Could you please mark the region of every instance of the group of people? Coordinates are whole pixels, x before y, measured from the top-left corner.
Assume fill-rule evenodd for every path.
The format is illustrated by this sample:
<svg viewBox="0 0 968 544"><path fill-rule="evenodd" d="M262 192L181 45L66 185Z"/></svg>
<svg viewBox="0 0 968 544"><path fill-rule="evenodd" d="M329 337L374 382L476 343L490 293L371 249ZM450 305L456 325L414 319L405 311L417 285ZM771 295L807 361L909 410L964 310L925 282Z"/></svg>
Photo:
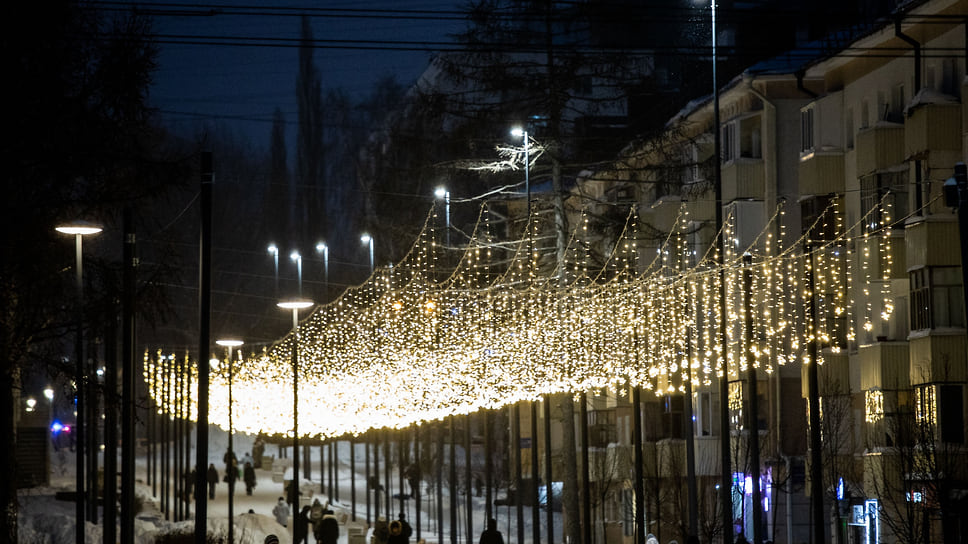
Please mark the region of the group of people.
<svg viewBox="0 0 968 544"><path fill-rule="evenodd" d="M405 514L401 511L397 520L393 520L388 525L385 519L381 517L374 525L373 534L373 541L377 544L409 544L409 540L412 533L412 528L405 518Z"/></svg>
<svg viewBox="0 0 968 544"><path fill-rule="evenodd" d="M293 543L298 544L309 544L308 540L311 533L317 544L336 544L339 537L339 525L333 511L315 499L311 506L304 506L302 510L293 516ZM273 510L273 514L279 524L286 528L291 511L283 496L279 498Z"/></svg>
<svg viewBox="0 0 968 544"><path fill-rule="evenodd" d="M247 451L242 460L243 468L239 470L239 462L236 455L232 450L228 450L223 456L223 461L225 464L225 473L221 480L227 483L230 495L234 496L235 484L239 477L243 478L246 488L246 494L251 496L253 490L256 486L255 462L252 456ZM216 487L220 479L218 471L213 463L207 468L206 480L208 484L209 498L211 500L215 498Z"/></svg>

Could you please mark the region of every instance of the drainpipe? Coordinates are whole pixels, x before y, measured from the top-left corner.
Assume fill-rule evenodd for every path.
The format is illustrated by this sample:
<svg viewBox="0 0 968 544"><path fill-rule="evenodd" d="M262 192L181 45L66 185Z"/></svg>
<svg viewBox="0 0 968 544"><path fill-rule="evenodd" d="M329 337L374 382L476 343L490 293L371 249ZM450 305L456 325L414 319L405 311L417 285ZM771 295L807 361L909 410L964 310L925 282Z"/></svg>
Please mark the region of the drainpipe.
<svg viewBox="0 0 968 544"><path fill-rule="evenodd" d="M922 89L921 69L921 44L911 37L903 33L901 26L902 18L898 14L895 18L895 36L913 47L914 57L914 95ZM917 215L923 215L923 206L922 167L920 158L914 161L915 167L915 207Z"/></svg>

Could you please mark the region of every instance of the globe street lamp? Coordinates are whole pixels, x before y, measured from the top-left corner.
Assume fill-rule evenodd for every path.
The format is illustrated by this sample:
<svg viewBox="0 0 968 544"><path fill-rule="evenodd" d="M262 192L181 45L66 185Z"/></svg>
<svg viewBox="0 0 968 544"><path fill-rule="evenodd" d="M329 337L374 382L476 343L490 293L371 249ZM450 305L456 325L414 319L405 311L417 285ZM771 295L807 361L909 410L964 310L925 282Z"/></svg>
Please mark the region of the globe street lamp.
<svg viewBox="0 0 968 544"><path fill-rule="evenodd" d="M274 279L275 295L278 296L279 292L279 250L277 246L273 243L268 246L267 251L273 256L274 260Z"/></svg>
<svg viewBox="0 0 968 544"><path fill-rule="evenodd" d="M296 249L290 253L290 259L297 263L298 285L298 295L301 299L302 295L302 258L300 253Z"/></svg>
<svg viewBox="0 0 968 544"><path fill-rule="evenodd" d="M370 274L372 275L374 271L374 240L372 236L368 234L363 234L360 239L363 244L367 244L369 248L369 260Z"/></svg>
<svg viewBox="0 0 968 544"><path fill-rule="evenodd" d="M82 242L83 236L97 234L103 230L101 226L84 221L79 221L59 226L55 230L75 237L75 282L76 294L75 307L76 331L75 346L76 414L74 427L76 454L76 486L75 535L77 544L85 544L85 510L84 485L85 481L84 458L84 428L85 420L84 413L85 405L84 401L85 373L83 335L83 308L84 304Z"/></svg>
<svg viewBox="0 0 968 544"><path fill-rule="evenodd" d="M328 300L328 289L329 267L329 248L327 244L323 242L318 242L315 246L317 253L323 253L324 263L324 302Z"/></svg>
<svg viewBox="0 0 968 544"><path fill-rule="evenodd" d="M298 484L299 476L298 403L298 347L299 343L298 314L299 310L312 306L313 302L308 300L296 299L277 303L277 306L283 309L292 310L292 334L293 338L291 354L293 373L293 453L292 478L289 490L289 501L292 506L294 519L298 515L299 507L299 488Z"/></svg>
<svg viewBox="0 0 968 544"><path fill-rule="evenodd" d="M243 345L243 341L235 339L218 339L216 344L227 348L228 358L227 357L228 377L228 415L229 419L228 442L228 449L230 453L230 459L234 456L233 439L233 393L232 389L233 381L233 348ZM230 481L229 486L230 488L228 498L228 540L229 544L233 544L234 540L234 484ZM238 474L233 474L228 478L233 479Z"/></svg>
<svg viewBox="0 0 968 544"><path fill-rule="evenodd" d="M446 244L449 249L451 242L450 233L451 229L450 206L450 192L443 187L438 187L435 191L435 195L436 197L444 200L445 204L446 238Z"/></svg>

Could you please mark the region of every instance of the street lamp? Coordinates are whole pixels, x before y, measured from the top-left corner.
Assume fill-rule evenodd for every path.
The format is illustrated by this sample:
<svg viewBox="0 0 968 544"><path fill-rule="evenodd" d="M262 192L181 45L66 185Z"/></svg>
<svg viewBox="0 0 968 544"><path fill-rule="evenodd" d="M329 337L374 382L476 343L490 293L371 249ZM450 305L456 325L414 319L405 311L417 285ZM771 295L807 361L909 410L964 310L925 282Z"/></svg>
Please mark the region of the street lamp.
<svg viewBox="0 0 968 544"><path fill-rule="evenodd" d="M438 187L435 191L435 196L444 200L445 204L446 237L446 244L449 249L451 242L450 233L451 229L450 206L450 192L443 187Z"/></svg>
<svg viewBox="0 0 968 544"><path fill-rule="evenodd" d="M298 428L298 346L299 342L298 319L299 310L312 306L313 302L308 300L296 299L277 303L278 307L292 311L292 329L293 339L292 350L293 386L293 455L292 478L289 491L290 503L293 509L294 520L299 510L299 451Z"/></svg>
<svg viewBox="0 0 968 544"><path fill-rule="evenodd" d="M279 250L277 246L273 243L268 246L267 251L273 256L274 260L274 279L275 293L277 297L279 293Z"/></svg>
<svg viewBox="0 0 968 544"><path fill-rule="evenodd" d="M369 247L369 264L371 276L374 271L374 240L372 236L366 233L361 236L360 240L363 244L367 244Z"/></svg>
<svg viewBox="0 0 968 544"><path fill-rule="evenodd" d="M298 283L298 295L301 299L302 295L302 258L300 254L297 250L293 250L290 255L290 259L297 263Z"/></svg>
<svg viewBox="0 0 968 544"><path fill-rule="evenodd" d="M76 444L76 486L75 535L77 544L85 544L85 512L84 485L85 481L84 460L84 401L85 373L83 335L83 308L84 304L82 242L83 236L97 234L103 230L101 226L84 221L79 221L59 226L55 230L75 237L75 261L76 299L75 304L76 332L75 345L76 415L74 428Z"/></svg>
<svg viewBox="0 0 968 544"><path fill-rule="evenodd" d="M524 147L524 157L525 185L527 204L527 223L530 223L531 207L531 198L529 174L530 168L529 145L529 136L527 131L520 127L516 127L511 129L511 135L513 136L522 138ZM529 253L529 259L533 258Z"/></svg>
<svg viewBox="0 0 968 544"><path fill-rule="evenodd" d="M317 252L323 254L324 262L324 303L328 298L328 289L329 267L329 246L324 242L318 242L315 247Z"/></svg>
<svg viewBox="0 0 968 544"><path fill-rule="evenodd" d="M228 366L228 413L229 419L228 442L228 449L231 454L230 458L234 455L233 440L233 397L232 393L233 377L233 348L243 345L243 341L235 339L218 339L216 344L227 348L228 356L227 360ZM234 540L234 484L230 482L230 487L228 499L228 540L229 544L233 544ZM230 475L230 480L237 475L236 474Z"/></svg>

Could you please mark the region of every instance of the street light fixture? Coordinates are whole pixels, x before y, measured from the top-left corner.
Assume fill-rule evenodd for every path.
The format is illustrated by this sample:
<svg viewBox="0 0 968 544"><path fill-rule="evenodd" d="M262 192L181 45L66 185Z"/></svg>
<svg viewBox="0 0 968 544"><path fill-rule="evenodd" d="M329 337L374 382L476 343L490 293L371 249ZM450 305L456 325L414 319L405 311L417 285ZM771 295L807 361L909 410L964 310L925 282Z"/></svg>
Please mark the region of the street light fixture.
<svg viewBox="0 0 968 544"><path fill-rule="evenodd" d="M84 388L86 384L83 336L83 308L84 307L82 241L83 236L97 234L103 230L101 226L85 221L78 221L56 227L55 231L75 236L75 277L76 299L75 303L76 333L75 345L76 415L74 428L76 444L76 486L75 535L77 544L85 544L85 505L84 490L85 486L84 453L84 426L85 422L84 411Z"/></svg>
<svg viewBox="0 0 968 544"><path fill-rule="evenodd" d="M228 413L229 419L228 442L228 449L230 453L230 458L234 455L233 440L233 397L232 393L234 360L233 362L233 348L243 345L243 341L235 339L218 339L215 344L227 348L228 358L227 357L228 369ZM228 498L228 544L234 544L234 485L230 482L230 490ZM230 478L236 476L234 473Z"/></svg>
<svg viewBox="0 0 968 544"><path fill-rule="evenodd" d="M302 295L302 258L300 254L297 250L293 250L290 254L290 259L297 263L298 283L298 295L301 299Z"/></svg>
<svg viewBox="0 0 968 544"><path fill-rule="evenodd" d="M274 260L274 281L275 293L277 297L279 293L279 250L277 246L273 243L268 246L267 251L273 256Z"/></svg>
<svg viewBox="0 0 968 544"><path fill-rule="evenodd" d="M527 131L520 127L513 127L510 134L513 136L522 138L524 147L524 160L525 186L527 202L527 222L530 222L531 208L531 198L529 174L530 168L529 145L529 136ZM531 259L531 255L529 255L529 259Z"/></svg>
<svg viewBox="0 0 968 544"><path fill-rule="evenodd" d="M328 300L329 259L329 246L324 242L318 242L315 246L317 253L322 253L324 258L324 302Z"/></svg>
<svg viewBox="0 0 968 544"><path fill-rule="evenodd" d="M277 302L278 307L292 311L292 325L293 343L292 348L293 390L293 454L292 479L290 484L289 493L290 502L294 516L299 512L299 467L298 398L298 348L299 344L298 313L300 309L304 309L313 306L313 301L299 299Z"/></svg>
<svg viewBox="0 0 968 544"><path fill-rule="evenodd" d="M374 240L372 236L366 233L361 236L360 240L363 244L367 244L369 247L369 262L371 276L374 271Z"/></svg>
<svg viewBox="0 0 968 544"><path fill-rule="evenodd" d="M445 204L446 237L446 243L448 248L450 247L451 243L450 233L451 229L450 206L450 192L444 187L438 187L435 191L435 196L444 200Z"/></svg>

